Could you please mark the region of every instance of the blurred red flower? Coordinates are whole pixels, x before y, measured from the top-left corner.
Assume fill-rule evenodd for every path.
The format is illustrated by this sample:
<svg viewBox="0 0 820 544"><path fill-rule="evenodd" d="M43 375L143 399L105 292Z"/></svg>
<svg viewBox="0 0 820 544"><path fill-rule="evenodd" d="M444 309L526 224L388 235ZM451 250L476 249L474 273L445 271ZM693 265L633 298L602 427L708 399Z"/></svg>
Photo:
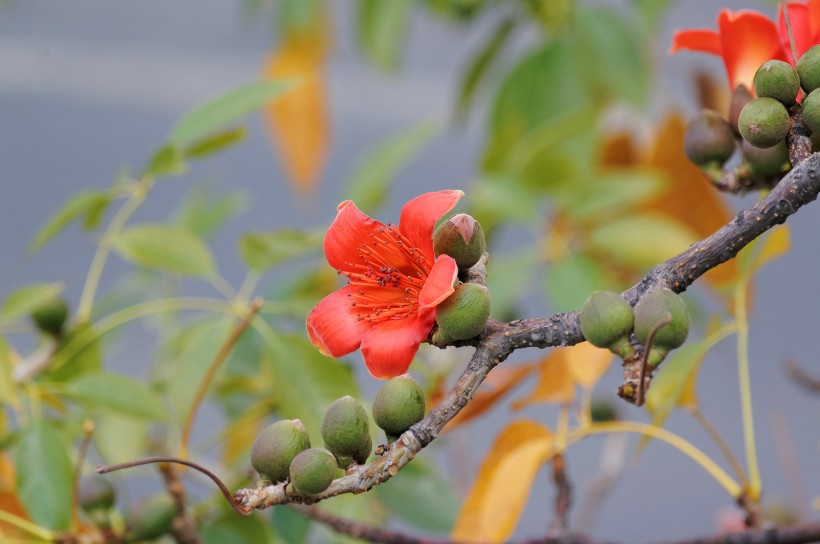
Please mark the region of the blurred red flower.
<svg viewBox="0 0 820 544"><path fill-rule="evenodd" d="M743 84L751 90L754 73L767 60L780 60L795 64L783 12L779 7L777 24L759 12L748 10L733 12L727 9L722 10L718 17L718 30L702 29L679 30L673 36L670 54L683 49L708 53L723 57L731 89ZM820 0L809 0L805 2L788 2L787 6L798 57L815 44L820 43Z"/></svg>
<svg viewBox="0 0 820 544"><path fill-rule="evenodd" d="M308 316L306 325L309 338L326 356L339 357L360 348L368 370L375 378L386 379L406 373L421 343L427 338L435 322L435 307L453 293L457 270L456 262L446 254L435 259L433 244L433 232L436 222L455 206L464 192L450 190L424 194L408 202L402 209L399 225L383 224L365 215L349 200L338 205L338 213L324 238L324 250L328 263L349 279L348 285L327 296L316 305Z"/></svg>

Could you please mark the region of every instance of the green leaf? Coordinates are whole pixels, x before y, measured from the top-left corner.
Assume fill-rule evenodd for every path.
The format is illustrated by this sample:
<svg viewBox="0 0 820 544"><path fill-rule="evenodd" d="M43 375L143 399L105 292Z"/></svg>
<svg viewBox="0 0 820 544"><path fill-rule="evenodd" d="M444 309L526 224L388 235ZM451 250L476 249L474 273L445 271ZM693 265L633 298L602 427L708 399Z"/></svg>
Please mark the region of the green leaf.
<svg viewBox="0 0 820 544"><path fill-rule="evenodd" d="M445 534L451 530L459 510L459 501L452 488L432 466L417 459L403 468L391 481L376 487L376 494L391 513L397 515L405 521L423 530Z"/></svg>
<svg viewBox="0 0 820 544"><path fill-rule="evenodd" d="M190 158L203 158L225 150L241 142L246 138L248 133L247 128L243 127L236 127L224 130L208 136L195 142L184 150L185 157Z"/></svg>
<svg viewBox="0 0 820 544"><path fill-rule="evenodd" d="M289 81L269 81L255 82L238 88L198 105L184 115L172 129L169 138L170 143L184 148L213 134L228 125L236 122L294 87L295 82Z"/></svg>
<svg viewBox="0 0 820 544"><path fill-rule="evenodd" d="M643 23L647 30L652 31L657 30L658 25L668 10L670 5L670 0L632 0L633 5L641 17ZM772 4L779 4L781 0L773 0Z"/></svg>
<svg viewBox="0 0 820 544"><path fill-rule="evenodd" d="M374 64L380 68L387 71L394 69L398 64L400 54L406 35L412 7L410 0L359 0L358 32L359 44L367 58Z"/></svg>
<svg viewBox="0 0 820 544"><path fill-rule="evenodd" d="M514 176L486 175L475 181L468 191L473 208L471 213L482 225L486 232L491 231L497 223L521 223L526 224L538 218L539 214L537 197L529 189L521 184Z"/></svg>
<svg viewBox="0 0 820 544"><path fill-rule="evenodd" d="M36 252L43 247L73 221L85 217L83 228L90 229L95 227L112 198L108 191L88 190L79 193L70 198L56 214L43 226L29 246L29 252Z"/></svg>
<svg viewBox="0 0 820 544"><path fill-rule="evenodd" d="M299 514L294 510L290 508L277 508L273 510L273 515L269 517L270 523L276 534L277 538L285 544L303 544L305 543L310 525L310 521L305 517Z"/></svg>
<svg viewBox="0 0 820 544"><path fill-rule="evenodd" d="M245 543L264 544L273 543L274 539L269 527L261 516L240 517L231 511L218 518L203 525L200 530L200 534L205 544Z"/></svg>
<svg viewBox="0 0 820 544"><path fill-rule="evenodd" d="M146 175L158 177L163 176L172 176L181 175L187 172L187 165L183 152L178 145L171 144L167 144L157 150L153 155L144 173Z"/></svg>
<svg viewBox="0 0 820 544"><path fill-rule="evenodd" d="M613 171L601 172L594 182L567 187L564 196L556 201L567 211L571 218L586 220L596 223L606 222L614 216L622 215L627 208L652 200L665 189L667 185L665 177L651 170L626 168Z"/></svg>
<svg viewBox="0 0 820 544"><path fill-rule="evenodd" d="M404 132L380 144L370 151L364 159L358 163L345 191L346 198L352 200L361 209L368 213L372 213L384 203L389 187L396 177L437 133L438 129L435 123L428 121L423 121Z"/></svg>
<svg viewBox="0 0 820 544"><path fill-rule="evenodd" d="M614 286L599 263L581 254L568 254L565 258L549 264L546 276L546 291L552 304L550 308L555 311L569 311L579 309L591 292L595 290L613 288Z"/></svg>
<svg viewBox="0 0 820 544"><path fill-rule="evenodd" d="M456 107L456 116L461 119L466 115L477 89L494 63L515 26L515 21L511 18L506 18L499 22L491 35L470 61L464 74L461 78L460 82Z"/></svg>
<svg viewBox="0 0 820 544"><path fill-rule="evenodd" d="M213 277L216 273L215 264L211 253L201 238L185 228L158 224L147 224L126 229L114 241L113 250L124 259L135 264L153 269L158 269L180 274L202 277Z"/></svg>
<svg viewBox="0 0 820 544"><path fill-rule="evenodd" d="M19 408L19 402L13 376L14 360L13 362L14 354L13 348L8 343L3 335L0 335L0 406L5 405L10 405ZM0 424L0 432L2 432L2 424Z"/></svg>
<svg viewBox="0 0 820 544"><path fill-rule="evenodd" d="M360 397L352 369L349 365L323 355L304 337L290 334L278 335L271 328L260 329L269 351L263 355L263 365L267 366L274 377L274 384L280 403L280 414L286 418L300 418L311 435L313 442L320 443L320 426L325 409L333 400L346 395ZM293 387L298 383L300 387Z"/></svg>
<svg viewBox="0 0 820 544"><path fill-rule="evenodd" d="M530 247L525 250L512 252L493 257L488 266L488 284L491 300L491 305L494 317L506 321L514 318L516 307L523 296L529 293L532 284L531 279L536 259L535 253Z"/></svg>
<svg viewBox="0 0 820 544"><path fill-rule="evenodd" d="M641 268L654 266L683 251L698 239L697 234L690 228L669 215L651 213L622 218L602 225L590 233L590 241L596 248L606 252L617 262L626 265Z"/></svg>
<svg viewBox="0 0 820 544"><path fill-rule="evenodd" d="M57 431L44 422L39 422L22 432L15 454L15 466L18 496L32 520L39 525L52 530L68 530L71 519L71 496L73 468L64 443Z"/></svg>
<svg viewBox="0 0 820 544"><path fill-rule="evenodd" d="M73 329L61 340L60 345L54 356L51 369L42 375L43 381L56 382L67 382L82 374L100 372L102 367L102 354L98 332L88 324L84 324Z"/></svg>
<svg viewBox="0 0 820 544"><path fill-rule="evenodd" d="M554 41L524 57L505 78L496 96L490 119L490 137L483 161L485 168L496 171L506 159L508 150L517 143L520 138L546 121L562 117L568 112L579 111L593 103L589 91L578 70L571 46Z"/></svg>
<svg viewBox="0 0 820 544"><path fill-rule="evenodd" d="M150 422L144 419L135 418L114 413L104 413L98 415L95 419L94 445L104 459L110 463L123 463L146 456L152 441L150 435Z"/></svg>
<svg viewBox="0 0 820 544"><path fill-rule="evenodd" d="M102 373L86 374L71 382L64 388L63 393L75 399L86 401L94 408L104 408L116 411L126 415L161 421L166 419L166 412L161 396L146 384L123 375Z"/></svg>
<svg viewBox="0 0 820 544"><path fill-rule="evenodd" d="M245 210L248 205L248 197L245 192L237 191L225 195L211 196L209 188L199 183L185 198L176 213L176 221L180 226L189 230L202 238L209 237L222 227L226 221Z"/></svg>
<svg viewBox="0 0 820 544"><path fill-rule="evenodd" d="M319 248L324 237L324 233L320 231L303 231L288 229L282 229L274 231L249 233L241 237L239 243L239 252L248 267L257 270L263 270L274 266L280 263L306 254Z"/></svg>
<svg viewBox="0 0 820 544"><path fill-rule="evenodd" d="M60 295L64 289L64 285L58 281L54 283L40 283L27 285L18 289L9 295L4 303L2 311L0 315L4 320L15 320L28 315L37 307L52 300Z"/></svg>
<svg viewBox="0 0 820 544"><path fill-rule="evenodd" d="M590 86L599 92L641 106L647 101L649 80L648 59L644 52L640 38L641 34L629 25L622 15L610 9L602 8L593 8L575 11L572 34L576 61L586 77Z"/></svg>

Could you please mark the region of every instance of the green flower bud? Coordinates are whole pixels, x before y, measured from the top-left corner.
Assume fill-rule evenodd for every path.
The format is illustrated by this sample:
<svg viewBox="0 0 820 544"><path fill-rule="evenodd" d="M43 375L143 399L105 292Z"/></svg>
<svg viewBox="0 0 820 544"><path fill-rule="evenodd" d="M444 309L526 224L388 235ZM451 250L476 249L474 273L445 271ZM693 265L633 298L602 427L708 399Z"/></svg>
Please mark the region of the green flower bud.
<svg viewBox="0 0 820 544"><path fill-rule="evenodd" d="M171 530L173 520L176 514L176 506L172 498L166 493L161 493L148 498L138 505L126 515L126 524L128 528L126 535L126 542L137 542L149 540L154 540L167 533Z"/></svg>
<svg viewBox="0 0 820 544"><path fill-rule="evenodd" d="M460 340L466 340L474 337L482 332L489 318L490 312L490 301L488 289L483 285L475 283L465 283L457 286L452 294L436 307L436 321L439 327L433 343L440 344Z"/></svg>
<svg viewBox="0 0 820 544"><path fill-rule="evenodd" d="M485 235L481 226L473 217L462 213L454 216L443 222L435 232L434 237L434 248L436 257L442 254L450 255L456 262L459 269L464 270L471 268L481 259L486 247Z"/></svg>
<svg viewBox="0 0 820 544"><path fill-rule="evenodd" d="M359 401L350 396L345 396L334 401L327 409L323 417L321 428L321 432L326 448L339 458L346 457L361 459L361 453L364 449L368 449L372 446L370 436L368 417L365 409ZM367 456L371 452L367 451Z"/></svg>
<svg viewBox="0 0 820 544"><path fill-rule="evenodd" d="M309 434L299 419L277 421L263 430L256 439L251 450L251 463L262 479L274 482L284 481L288 476L290 464L296 455L302 451L310 448Z"/></svg>
<svg viewBox="0 0 820 544"><path fill-rule="evenodd" d="M78 504L85 512L106 511L111 509L115 502L115 491L108 479L98 475L81 478L78 485Z"/></svg>
<svg viewBox="0 0 820 544"><path fill-rule="evenodd" d="M749 168L750 174L761 177L775 175L788 170L790 167L790 162L787 144L785 140L770 148L763 149L755 147L744 140L742 144L742 148L743 156Z"/></svg>
<svg viewBox="0 0 820 544"><path fill-rule="evenodd" d="M732 95L730 103L728 119L730 125L732 129L737 136L740 136L739 125L738 127L740 113L745 105L754 98L752 94L746 86L741 84L736 87Z"/></svg>
<svg viewBox="0 0 820 544"><path fill-rule="evenodd" d="M630 342L630 335L633 329L634 321L633 311L630 305L617 293L606 291L595 291L587 299L582 307L580 314L580 323L582 332L587 340L596 347L607 348L620 357L626 359L634 355L634 349Z"/></svg>
<svg viewBox="0 0 820 544"><path fill-rule="evenodd" d="M372 408L373 417L377 425L385 431L389 441L392 441L424 417L425 409L425 399L421 388L409 374L405 374L386 381L375 397Z"/></svg>
<svg viewBox="0 0 820 544"><path fill-rule="evenodd" d="M359 449L351 455L336 455L339 468L346 468L354 463L359 464L365 464L367 461L373 449L372 440L368 435L367 441L362 443Z"/></svg>
<svg viewBox="0 0 820 544"><path fill-rule="evenodd" d="M786 137L790 126L789 114L783 104L772 98L764 97L751 100L742 110L739 119L739 127L742 137L755 147L764 148L773 147Z"/></svg>
<svg viewBox="0 0 820 544"><path fill-rule="evenodd" d="M52 336L58 337L62 335L63 329L69 315L69 309L67 303L61 298L55 298L35 308L32 312L31 316L35 324L39 330Z"/></svg>
<svg viewBox="0 0 820 544"><path fill-rule="evenodd" d="M310 448L299 453L292 461L289 468L290 477L294 487L301 495L316 495L327 489L335 478L338 471L337 460L331 452L323 448Z"/></svg>
<svg viewBox="0 0 820 544"><path fill-rule="evenodd" d="M642 344L646 345L650 334L668 315L672 320L658 329L654 336L647 362L652 366L657 366L666 356L669 351L683 345L688 335L690 319L686 303L680 296L668 289L662 288L646 294L638 303L635 308L635 335Z"/></svg>
<svg viewBox="0 0 820 544"><path fill-rule="evenodd" d="M801 86L806 93L810 93L820 87L820 45L814 45L800 57L796 64L797 72L799 76Z"/></svg>
<svg viewBox="0 0 820 544"><path fill-rule="evenodd" d="M787 63L779 60L768 60L755 72L753 83L755 92L758 97L769 97L779 101L787 107L795 104L797 95L800 89L800 79L794 68Z"/></svg>
<svg viewBox="0 0 820 544"><path fill-rule="evenodd" d="M696 117L691 120L687 126L684 142L684 150L689 160L696 164L704 166L713 162L721 165L727 161L734 152L736 143L734 134L726 120L717 112L710 110L702 110Z"/></svg>
<svg viewBox="0 0 820 544"><path fill-rule="evenodd" d="M592 422L604 422L617 421L619 417L617 408L614 404L607 400L594 400L591 405L590 412L591 410L591 418Z"/></svg>
<svg viewBox="0 0 820 544"><path fill-rule="evenodd" d="M814 134L820 134L820 93L815 90L810 93L803 101L803 107L802 118L807 128Z"/></svg>

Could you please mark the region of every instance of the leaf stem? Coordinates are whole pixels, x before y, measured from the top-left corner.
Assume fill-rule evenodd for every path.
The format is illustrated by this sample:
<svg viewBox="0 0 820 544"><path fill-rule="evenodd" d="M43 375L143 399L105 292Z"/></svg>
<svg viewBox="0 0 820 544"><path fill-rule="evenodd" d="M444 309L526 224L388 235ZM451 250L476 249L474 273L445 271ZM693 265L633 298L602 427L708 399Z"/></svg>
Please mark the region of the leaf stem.
<svg viewBox="0 0 820 544"><path fill-rule="evenodd" d="M153 177L144 177L133 186L131 194L110 222L98 245L90 266L85 282L78 307L76 317L79 324L87 322L90 318L93 303L103 270L116 238L122 231L126 223L145 200L154 182Z"/></svg>
<svg viewBox="0 0 820 544"><path fill-rule="evenodd" d="M741 410L745 452L749 477L749 498L756 503L759 498L762 487L756 449L750 374L750 367L748 347L748 339L749 333L747 299L748 281L741 281L735 291L735 315L737 326L738 378L740 393Z"/></svg>
<svg viewBox="0 0 820 544"><path fill-rule="evenodd" d="M208 368L197 390L184 424L180 448L180 457L186 457L191 434L196 414L216 374L243 333L262 307L262 300L258 298L252 301L244 317L233 329L215 356Z"/></svg>
<svg viewBox="0 0 820 544"><path fill-rule="evenodd" d="M748 487L749 483L748 479L742 466L729 447L727 443L698 408L695 407L689 410L695 420L700 424L719 448L734 472L744 487Z"/></svg>
<svg viewBox="0 0 820 544"><path fill-rule="evenodd" d="M56 542L56 535L51 531L45 528L35 524L25 519L15 515L0 508L0 521L4 522L30 534L31 535L43 541L50 542Z"/></svg>
<svg viewBox="0 0 820 544"><path fill-rule="evenodd" d="M663 441L679 450L699 465L717 481L734 499L741 495L742 489L740 485L709 457L699 449L683 438L662 428L640 422L624 421L610 422L594 423L588 427L571 432L568 437L573 442L594 434L622 433L633 433L651 437Z"/></svg>

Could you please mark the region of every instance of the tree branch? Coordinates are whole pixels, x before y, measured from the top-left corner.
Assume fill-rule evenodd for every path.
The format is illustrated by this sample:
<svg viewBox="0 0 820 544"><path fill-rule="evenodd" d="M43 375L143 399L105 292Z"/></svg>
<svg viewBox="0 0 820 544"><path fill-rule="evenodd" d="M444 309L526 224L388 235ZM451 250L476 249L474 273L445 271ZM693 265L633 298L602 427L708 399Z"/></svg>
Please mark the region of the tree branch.
<svg viewBox="0 0 820 544"><path fill-rule="evenodd" d="M531 347L543 348L574 345L584 341L580 326L578 312L557 313L548 318L518 320L503 324L491 319L479 339L454 345L475 345L476 351L456 384L430 413L393 443L381 457L370 464L359 466L343 477L334 481L328 489L316 496L304 496L286 492L284 483L257 488L241 489L234 494L235 502L242 507L263 509L277 504L294 503L313 503L344 493L362 493L391 478L421 450L435 439L444 427L467 403L491 370L516 350ZM742 210L727 224L710 236L694 244L684 252L655 267L638 283L622 294L633 307L646 292L665 286L676 292L683 292L707 271L735 257L740 250L766 231L783 222L804 205L816 199L820 190L820 155L814 153L788 173L772 191L752 207Z"/></svg>

